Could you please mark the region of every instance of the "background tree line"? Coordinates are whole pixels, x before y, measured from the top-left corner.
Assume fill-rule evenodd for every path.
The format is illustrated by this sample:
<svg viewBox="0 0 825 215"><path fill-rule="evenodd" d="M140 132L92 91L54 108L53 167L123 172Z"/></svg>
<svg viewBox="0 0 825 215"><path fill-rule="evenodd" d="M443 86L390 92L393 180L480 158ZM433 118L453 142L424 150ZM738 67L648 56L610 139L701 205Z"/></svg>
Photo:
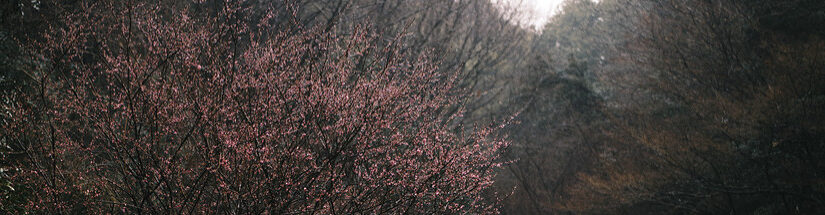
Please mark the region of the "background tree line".
<svg viewBox="0 0 825 215"><path fill-rule="evenodd" d="M526 68L519 95L513 106L525 110L520 116L522 124L509 128L514 145L509 152L520 160L510 166L509 178L502 180L519 187L505 205L505 210L516 213L673 214L811 214L823 210L823 123L823 85L825 78L823 63L823 32L820 27L825 21L825 4L815 1L660 1L606 0L596 1L568 1L533 43L540 48Z"/></svg>

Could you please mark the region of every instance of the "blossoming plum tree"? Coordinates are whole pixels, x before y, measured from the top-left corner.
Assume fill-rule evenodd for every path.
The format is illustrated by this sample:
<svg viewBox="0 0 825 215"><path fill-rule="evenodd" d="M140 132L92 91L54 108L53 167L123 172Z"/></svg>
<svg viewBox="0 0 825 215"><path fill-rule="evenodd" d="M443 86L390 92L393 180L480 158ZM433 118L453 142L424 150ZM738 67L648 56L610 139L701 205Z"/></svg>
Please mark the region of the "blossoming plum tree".
<svg viewBox="0 0 825 215"><path fill-rule="evenodd" d="M50 6L59 7L47 33L31 44L33 61L43 62L28 72L35 85L17 102L2 107L15 119L2 125L10 143L22 149L26 156L13 164L19 169L10 178L26 195L23 208L31 212L58 213L297 213L349 214L354 213L496 213L495 200L484 199L497 166L502 164L497 154L507 143L491 136L492 126L470 129L456 128L452 122L462 113L445 113L448 107L456 107L460 90L453 87L456 78L436 71L436 66L427 55L413 60L400 54L401 38L386 47L376 47L368 28L358 29L351 35L336 35L317 28L277 29L268 24L279 18L273 12L254 17L244 2L210 3L181 3L173 0L150 4L128 1L99 1Z"/></svg>

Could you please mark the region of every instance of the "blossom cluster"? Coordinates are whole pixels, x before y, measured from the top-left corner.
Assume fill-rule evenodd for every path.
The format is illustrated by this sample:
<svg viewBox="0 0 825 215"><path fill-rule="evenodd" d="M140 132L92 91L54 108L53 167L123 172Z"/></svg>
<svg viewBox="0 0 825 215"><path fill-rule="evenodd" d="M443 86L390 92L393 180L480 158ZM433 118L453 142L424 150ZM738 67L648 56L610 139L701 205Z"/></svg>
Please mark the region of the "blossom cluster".
<svg viewBox="0 0 825 215"><path fill-rule="evenodd" d="M456 128L454 120L461 117L459 98L462 92L455 87L456 77L438 72L431 56L409 57L399 51L403 44L402 38L382 47L368 28L356 28L351 35L337 35L319 28L278 29L267 27L273 16L263 16L254 27L246 22L248 12L241 3L228 3L217 8L196 10L197 4L156 3L134 4L116 1L101 1L61 13L35 49L45 62L32 73L39 86L24 101L35 105L13 111L19 119L6 127L25 150L26 158L16 163L20 170L12 176L13 182L28 188L25 209L36 212L69 213L312 213L335 214L368 213L488 213L496 210L492 201L483 198L500 163L498 154L508 143L492 137L493 128Z"/></svg>

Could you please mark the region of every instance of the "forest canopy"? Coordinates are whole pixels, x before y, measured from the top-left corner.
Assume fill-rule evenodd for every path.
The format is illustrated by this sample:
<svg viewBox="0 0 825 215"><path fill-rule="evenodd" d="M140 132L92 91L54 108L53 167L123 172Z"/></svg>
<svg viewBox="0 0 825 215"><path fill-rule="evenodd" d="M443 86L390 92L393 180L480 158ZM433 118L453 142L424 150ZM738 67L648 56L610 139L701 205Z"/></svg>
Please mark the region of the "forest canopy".
<svg viewBox="0 0 825 215"><path fill-rule="evenodd" d="M514 2L470 0L309 0L85 1L8 0L0 6L0 214L182 213L283 214L814 214L825 210L825 30L825 2L813 0L565 0L539 30L525 25L526 10Z"/></svg>

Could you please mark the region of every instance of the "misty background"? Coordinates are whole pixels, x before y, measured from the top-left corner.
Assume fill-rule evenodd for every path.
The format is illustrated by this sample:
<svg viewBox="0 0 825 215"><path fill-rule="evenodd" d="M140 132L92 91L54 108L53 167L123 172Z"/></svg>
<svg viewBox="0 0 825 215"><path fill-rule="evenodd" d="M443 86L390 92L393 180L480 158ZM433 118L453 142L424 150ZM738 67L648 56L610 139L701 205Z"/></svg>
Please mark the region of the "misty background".
<svg viewBox="0 0 825 215"><path fill-rule="evenodd" d="M466 112L459 121L463 125L507 124L495 134L512 142L503 156L509 162L498 171L493 188L484 194L505 214L817 214L825 210L825 35L825 2L814 0L597 0L295 0L295 7L286 7L286 1L245 1L254 15L258 8L273 4L284 14L295 14L300 26L321 26L348 36L357 26L367 25L379 35L377 41L385 46L398 36L404 40L401 51L406 56L435 56L439 71L459 76L458 85L469 93L459 101ZM7 94L24 84L15 72L26 63L17 58L18 38L43 29L20 27L48 21L42 16L31 16L49 10L38 1L14 1L2 3L0 85ZM290 20L268 27L289 29ZM10 163L14 155L3 156L3 165ZM203 1L207 6L218 1Z"/></svg>

